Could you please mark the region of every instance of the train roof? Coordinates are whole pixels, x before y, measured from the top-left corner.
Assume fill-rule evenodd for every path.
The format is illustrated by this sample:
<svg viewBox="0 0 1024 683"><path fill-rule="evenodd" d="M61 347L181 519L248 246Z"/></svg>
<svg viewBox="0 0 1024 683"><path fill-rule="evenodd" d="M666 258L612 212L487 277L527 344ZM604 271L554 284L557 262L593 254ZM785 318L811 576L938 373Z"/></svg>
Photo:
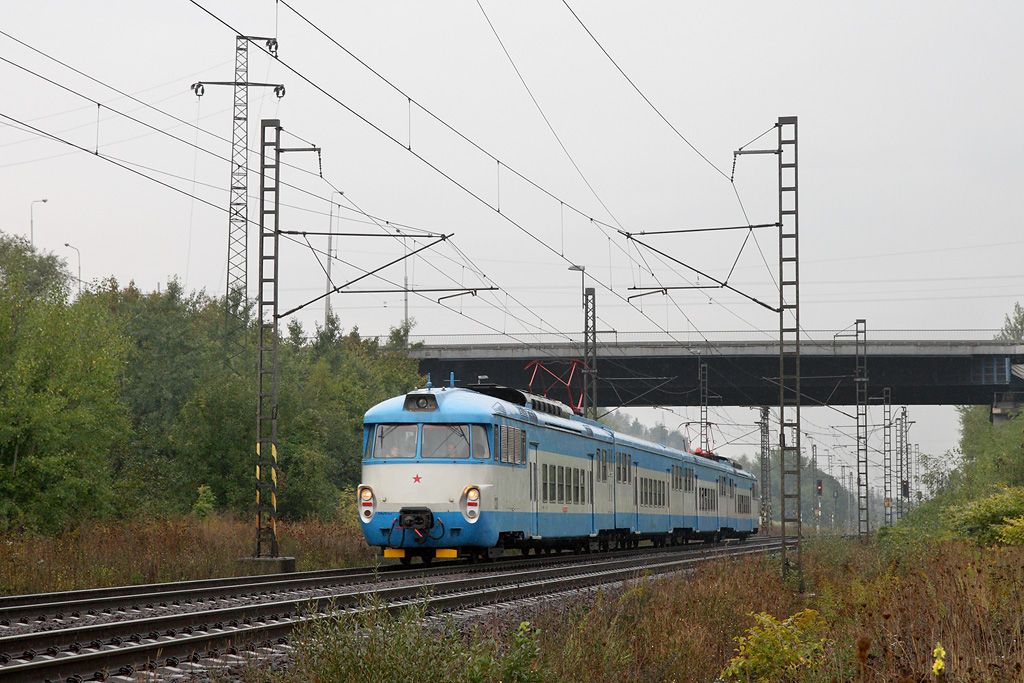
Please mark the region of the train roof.
<svg viewBox="0 0 1024 683"><path fill-rule="evenodd" d="M421 422L452 423L489 423L498 415L533 424L539 424L637 448L700 464L729 473L755 479L753 475L726 458L713 458L682 451L616 431L602 423L575 415L568 406L556 401L517 390L495 385L472 385L468 387L428 387L388 399L370 408L365 414L364 422L368 424Z"/></svg>

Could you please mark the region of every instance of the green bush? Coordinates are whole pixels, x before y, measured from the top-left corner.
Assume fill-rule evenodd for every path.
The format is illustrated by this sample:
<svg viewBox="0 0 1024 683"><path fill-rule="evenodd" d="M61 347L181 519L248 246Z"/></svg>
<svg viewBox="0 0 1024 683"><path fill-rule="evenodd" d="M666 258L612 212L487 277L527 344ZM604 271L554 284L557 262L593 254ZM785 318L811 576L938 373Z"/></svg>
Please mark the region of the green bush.
<svg viewBox="0 0 1024 683"><path fill-rule="evenodd" d="M980 545L992 545L1002 541L1003 526L1010 520L1024 516L1024 487L1003 487L997 493L973 500L963 504L951 507L948 512L951 525L956 532L974 541Z"/></svg>
<svg viewBox="0 0 1024 683"><path fill-rule="evenodd" d="M781 621L767 613L753 614L756 624L747 631L747 635L737 637L737 653L721 673L721 678L731 681L790 681L801 680L803 674L823 661L824 653L826 622L816 610L805 609Z"/></svg>
<svg viewBox="0 0 1024 683"><path fill-rule="evenodd" d="M216 504L216 498L211 488L207 485L203 484L198 487L198 494L196 499L192 506L192 513L199 518L204 518L214 511Z"/></svg>
<svg viewBox="0 0 1024 683"><path fill-rule="evenodd" d="M411 606L394 615L380 603L372 603L359 613L344 613L336 617L309 622L295 634L293 665L271 680L291 682L378 681L420 683L446 683L498 681L509 683L535 683L543 679L538 663L540 648L538 631L524 621L507 637L488 637L475 630L464 634L453 622L430 624L427 614L428 605Z"/></svg>
<svg viewBox="0 0 1024 683"><path fill-rule="evenodd" d="M999 525L999 541L1005 545L1024 546L1024 516L1006 520L1003 524Z"/></svg>

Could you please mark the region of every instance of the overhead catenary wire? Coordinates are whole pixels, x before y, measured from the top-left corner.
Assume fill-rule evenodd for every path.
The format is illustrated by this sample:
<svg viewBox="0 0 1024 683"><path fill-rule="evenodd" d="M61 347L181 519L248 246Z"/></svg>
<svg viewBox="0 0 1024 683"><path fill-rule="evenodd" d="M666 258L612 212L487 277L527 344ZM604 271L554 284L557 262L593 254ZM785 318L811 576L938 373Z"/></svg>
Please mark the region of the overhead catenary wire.
<svg viewBox="0 0 1024 683"><path fill-rule="evenodd" d="M410 149L397 138L344 102L282 59L279 55L275 57L286 69L383 136L415 157L457 187L496 213L545 249L558 256L571 265L577 265L505 213L500 212L497 207L418 152ZM501 160L439 117L389 80L292 7L286 0L279 1L311 27L386 83L404 97L411 99L421 109L448 129L497 163ZM563 201L548 190L507 164L501 163L505 168L556 201ZM194 5L209 16L236 34L237 29L196 0L188 0ZM629 304L628 300L592 274L591 279L614 296ZM610 228L614 227L596 219L565 201L566 206L589 220L598 222ZM640 314L665 333L669 332L641 309L634 307ZM261 45L255 44L260 49L266 51ZM704 339L710 345L710 340Z"/></svg>
<svg viewBox="0 0 1024 683"><path fill-rule="evenodd" d="M0 117L16 125L20 126L41 136L58 142L123 169L135 175L222 212L227 212L226 208L183 190L109 157L103 153L96 153L88 148L29 124L4 112L0 112ZM444 304L437 304L484 327L500 333L527 347L533 347L537 346L512 334L504 332L482 321L478 320ZM376 273L371 273L366 270L335 256L330 256L343 263L361 271L366 275L371 275L394 286L400 286ZM302 245L300 241L290 235L282 235L282 238ZM249 219L249 223L255 224L254 220Z"/></svg>

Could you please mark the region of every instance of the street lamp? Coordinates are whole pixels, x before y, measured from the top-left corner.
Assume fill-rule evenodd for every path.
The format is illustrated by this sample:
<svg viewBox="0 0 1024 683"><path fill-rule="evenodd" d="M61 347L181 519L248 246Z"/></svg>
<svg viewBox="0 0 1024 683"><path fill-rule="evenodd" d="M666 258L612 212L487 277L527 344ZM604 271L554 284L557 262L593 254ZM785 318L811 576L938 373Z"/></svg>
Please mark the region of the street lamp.
<svg viewBox="0 0 1024 683"><path fill-rule="evenodd" d="M81 274L81 255L80 250L69 243L65 242L64 246L76 251L78 264L78 293L81 297L81 287L82 283Z"/></svg>
<svg viewBox="0 0 1024 683"><path fill-rule="evenodd" d="M585 265L570 265L567 270L581 273L581 292L584 308L584 314L585 312L586 303L585 284ZM586 332L584 324L584 334Z"/></svg>
<svg viewBox="0 0 1024 683"><path fill-rule="evenodd" d="M42 198L30 202L30 244L34 247L34 205L37 203L47 203L48 199Z"/></svg>

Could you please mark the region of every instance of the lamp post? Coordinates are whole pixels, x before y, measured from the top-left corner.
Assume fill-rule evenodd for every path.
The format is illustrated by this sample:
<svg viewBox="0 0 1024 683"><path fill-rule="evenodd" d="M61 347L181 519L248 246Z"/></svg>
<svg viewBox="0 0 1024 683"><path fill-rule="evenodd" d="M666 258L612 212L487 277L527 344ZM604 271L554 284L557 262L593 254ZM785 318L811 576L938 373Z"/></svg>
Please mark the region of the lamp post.
<svg viewBox="0 0 1024 683"><path fill-rule="evenodd" d="M81 254L79 249L67 242L63 244L66 247L72 249L76 252L77 256L78 274L78 291L79 297L81 294L81 288L82 284L81 273Z"/></svg>
<svg viewBox="0 0 1024 683"><path fill-rule="evenodd" d="M333 285L331 277L332 265L334 251L333 250L334 209L335 205L333 198L335 194L343 195L342 191L334 190L329 199L330 211L327 247L327 256L326 273L327 281L326 285L327 291L327 295L325 298L325 316L324 329L326 330L330 316L331 310L331 299L330 294L333 289ZM338 204L339 211L342 206Z"/></svg>
<svg viewBox="0 0 1024 683"><path fill-rule="evenodd" d="M42 198L30 202L30 244L34 247L34 205L37 203L47 203L48 199Z"/></svg>

